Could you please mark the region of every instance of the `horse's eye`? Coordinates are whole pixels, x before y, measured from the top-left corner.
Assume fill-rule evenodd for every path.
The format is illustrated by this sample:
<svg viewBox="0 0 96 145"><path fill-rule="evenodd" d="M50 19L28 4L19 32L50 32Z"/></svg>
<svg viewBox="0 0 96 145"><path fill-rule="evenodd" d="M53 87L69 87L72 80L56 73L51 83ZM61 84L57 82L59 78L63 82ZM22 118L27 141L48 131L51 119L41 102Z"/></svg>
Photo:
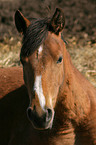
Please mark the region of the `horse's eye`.
<svg viewBox="0 0 96 145"><path fill-rule="evenodd" d="M60 56L57 62L57 63L61 63L63 58L61 57L63 56Z"/></svg>

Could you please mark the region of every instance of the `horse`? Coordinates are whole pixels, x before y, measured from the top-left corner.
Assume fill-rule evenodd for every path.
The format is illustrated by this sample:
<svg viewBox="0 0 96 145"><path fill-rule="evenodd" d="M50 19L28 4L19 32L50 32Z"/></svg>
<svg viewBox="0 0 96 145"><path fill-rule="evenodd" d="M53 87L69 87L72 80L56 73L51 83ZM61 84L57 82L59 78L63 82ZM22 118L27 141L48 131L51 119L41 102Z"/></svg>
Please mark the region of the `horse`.
<svg viewBox="0 0 96 145"><path fill-rule="evenodd" d="M1 83L0 87L2 88L2 83L4 88L5 94L0 91L1 95L0 106L0 144L3 145L42 145L44 144L49 145L96 145L96 88L76 69L72 63L70 56L66 48L65 40L64 42L61 37L65 24L65 19L63 11L59 8L56 8L55 12L52 17L48 18L37 18L31 22L18 10L16 11L15 16L15 24L18 31L20 33L23 35L23 39L22 46L20 54L20 58L23 68L23 76L22 73L22 69L18 67L14 75L14 68L9 72L11 76L7 81ZM11 85L9 90L5 90ZM10 85L10 81L12 82Z"/></svg>

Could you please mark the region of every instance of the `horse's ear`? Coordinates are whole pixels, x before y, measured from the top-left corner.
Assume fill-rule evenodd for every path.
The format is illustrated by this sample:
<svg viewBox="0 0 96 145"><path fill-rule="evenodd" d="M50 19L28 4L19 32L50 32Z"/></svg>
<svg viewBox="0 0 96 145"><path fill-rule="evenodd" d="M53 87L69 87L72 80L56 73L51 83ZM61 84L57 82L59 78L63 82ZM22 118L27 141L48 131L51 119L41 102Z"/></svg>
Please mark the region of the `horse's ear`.
<svg viewBox="0 0 96 145"><path fill-rule="evenodd" d="M15 12L15 24L18 31L19 32L22 34L25 34L27 28L30 24L31 23L28 19L24 17L22 13L18 10Z"/></svg>
<svg viewBox="0 0 96 145"><path fill-rule="evenodd" d="M56 10L49 24L49 31L51 31L58 35L60 31L61 32L62 31L65 25L65 19L63 11L59 8L56 8Z"/></svg>

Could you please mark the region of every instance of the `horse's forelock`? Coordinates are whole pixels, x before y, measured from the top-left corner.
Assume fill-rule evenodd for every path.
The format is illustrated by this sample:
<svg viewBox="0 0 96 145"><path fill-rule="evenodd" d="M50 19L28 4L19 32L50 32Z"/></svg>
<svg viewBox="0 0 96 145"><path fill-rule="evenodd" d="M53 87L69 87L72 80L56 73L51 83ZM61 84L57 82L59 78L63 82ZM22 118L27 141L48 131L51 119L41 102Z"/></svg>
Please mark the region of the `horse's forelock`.
<svg viewBox="0 0 96 145"><path fill-rule="evenodd" d="M23 39L23 45L21 49L21 55L24 56L28 56L32 54L37 48L38 50L38 48L43 42L46 38L48 34L48 26L47 28L48 24L48 18L44 18L46 19L38 19L32 22L30 26L28 27Z"/></svg>

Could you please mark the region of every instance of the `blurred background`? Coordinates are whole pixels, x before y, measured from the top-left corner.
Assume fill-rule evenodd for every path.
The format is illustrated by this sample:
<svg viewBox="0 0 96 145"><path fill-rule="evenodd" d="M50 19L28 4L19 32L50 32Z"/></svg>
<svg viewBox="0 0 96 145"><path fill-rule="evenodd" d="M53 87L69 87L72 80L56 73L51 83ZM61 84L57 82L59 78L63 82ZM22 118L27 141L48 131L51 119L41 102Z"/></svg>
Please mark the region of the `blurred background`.
<svg viewBox="0 0 96 145"><path fill-rule="evenodd" d="M87 79L89 79L92 84L96 87L96 0L0 0L0 67L11 67L19 65L21 65L19 59L20 48L21 48L22 37L17 31L15 27L14 18L15 11L18 9L24 14L24 16L31 20L31 18L46 17L51 16L54 12L56 7L60 7L63 9L65 16L65 23L66 21L65 28L63 34L64 38L67 42L68 43L66 46L72 58L72 60L74 64L79 70L79 71L83 73Z"/></svg>

